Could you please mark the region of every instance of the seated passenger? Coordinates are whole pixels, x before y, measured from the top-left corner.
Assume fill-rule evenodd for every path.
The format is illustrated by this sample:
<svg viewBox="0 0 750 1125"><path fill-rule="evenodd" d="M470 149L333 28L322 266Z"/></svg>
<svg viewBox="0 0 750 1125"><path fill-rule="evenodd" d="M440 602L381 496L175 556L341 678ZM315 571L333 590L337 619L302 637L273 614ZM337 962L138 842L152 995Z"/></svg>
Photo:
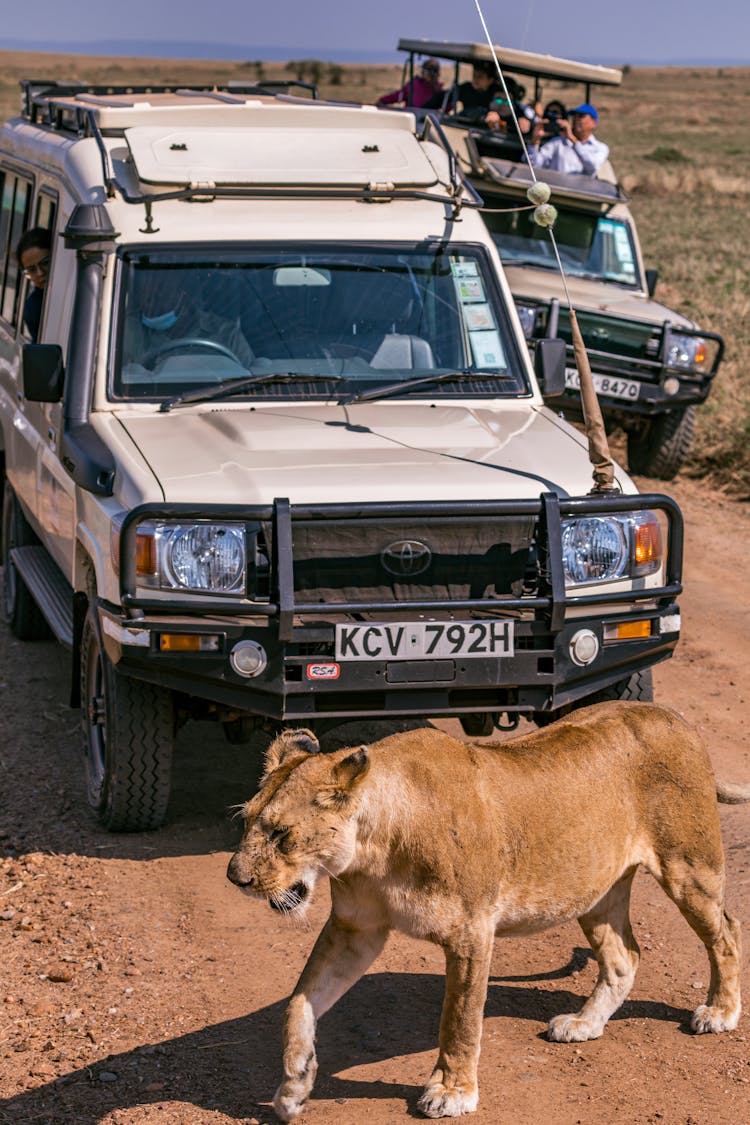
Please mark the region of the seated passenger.
<svg viewBox="0 0 750 1125"><path fill-rule="evenodd" d="M384 105L401 104L418 108L422 107L427 101L435 95L442 94L443 87L440 77L440 64L436 58L426 58L421 65L421 72L397 90L381 96L377 101L376 105Z"/></svg>
<svg viewBox="0 0 750 1125"><path fill-rule="evenodd" d="M525 88L510 77L506 77L506 86L511 99L520 131L523 135L530 133L537 116L533 108L524 102ZM484 120L484 124L491 130L514 134L513 114L508 100L503 93L494 99Z"/></svg>
<svg viewBox="0 0 750 1125"><path fill-rule="evenodd" d="M533 166L571 174L583 174L594 176L608 157L609 149L606 144L596 139L594 134L598 121L598 112L592 104L584 103L571 111L572 122L561 118L558 123L559 133L540 147L545 125L540 121L533 127L529 149L530 162Z"/></svg>
<svg viewBox="0 0 750 1125"><path fill-rule="evenodd" d="M559 124L561 119L568 119L568 112L564 104L558 99L552 99L544 108L541 114L542 120L545 127L541 142L543 144L554 136L558 136L560 131Z"/></svg>
<svg viewBox="0 0 750 1125"><path fill-rule="evenodd" d="M504 95L497 76L493 62L479 60L472 65L472 79L455 86L445 95L435 94L424 104L423 108L441 109L445 112L457 112L463 119L474 120L479 124L483 123L491 104L496 97Z"/></svg>
<svg viewBox="0 0 750 1125"><path fill-rule="evenodd" d="M31 283L31 288L26 297L23 308L23 322L33 343L37 342L40 328L45 289L47 282L51 251L51 237L49 229L36 227L24 232L19 239L16 249L16 258L25 276Z"/></svg>
<svg viewBox="0 0 750 1125"><path fill-rule="evenodd" d="M230 353L243 368L250 369L254 355L236 319L230 319L201 308L194 298L169 271L155 271L141 279L138 308L126 317L123 351L125 364L136 363L151 369L159 356L182 350L178 345L184 344L184 351L201 350L207 354L211 351Z"/></svg>

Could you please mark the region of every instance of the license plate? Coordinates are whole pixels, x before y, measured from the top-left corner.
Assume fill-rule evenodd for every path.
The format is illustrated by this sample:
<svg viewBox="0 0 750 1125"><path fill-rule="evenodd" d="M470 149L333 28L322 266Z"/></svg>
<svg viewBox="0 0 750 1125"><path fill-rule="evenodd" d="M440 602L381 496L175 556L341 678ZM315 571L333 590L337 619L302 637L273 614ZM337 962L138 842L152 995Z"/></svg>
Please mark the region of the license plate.
<svg viewBox="0 0 750 1125"><path fill-rule="evenodd" d="M631 400L638 400L640 384L635 381L612 376L608 376L592 373L594 385L598 394L602 394L617 398ZM578 371L574 368L566 368L565 377L566 388L579 389L580 383Z"/></svg>
<svg viewBox="0 0 750 1125"><path fill-rule="evenodd" d="M394 660L457 657L464 659L513 656L513 621L494 621L393 623L383 624L341 624L336 626L335 645L335 661Z"/></svg>

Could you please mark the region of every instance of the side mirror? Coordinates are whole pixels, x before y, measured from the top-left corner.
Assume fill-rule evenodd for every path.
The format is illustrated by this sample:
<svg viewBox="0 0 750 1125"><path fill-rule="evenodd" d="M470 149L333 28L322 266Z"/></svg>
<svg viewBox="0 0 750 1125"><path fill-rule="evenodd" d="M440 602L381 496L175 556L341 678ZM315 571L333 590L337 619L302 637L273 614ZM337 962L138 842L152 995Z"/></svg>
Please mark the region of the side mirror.
<svg viewBox="0 0 750 1125"><path fill-rule="evenodd" d="M646 286L649 297L653 297L655 292L658 279L658 269L645 269Z"/></svg>
<svg viewBox="0 0 750 1125"><path fill-rule="evenodd" d="M57 344L26 344L23 348L22 358L24 394L27 400L34 402L59 402L62 397L64 381L64 370L62 349Z"/></svg>
<svg viewBox="0 0 750 1125"><path fill-rule="evenodd" d="M561 395L566 390L565 375L567 354L565 340L558 338L544 338L536 342L534 354L534 367L536 376L544 397L552 397Z"/></svg>

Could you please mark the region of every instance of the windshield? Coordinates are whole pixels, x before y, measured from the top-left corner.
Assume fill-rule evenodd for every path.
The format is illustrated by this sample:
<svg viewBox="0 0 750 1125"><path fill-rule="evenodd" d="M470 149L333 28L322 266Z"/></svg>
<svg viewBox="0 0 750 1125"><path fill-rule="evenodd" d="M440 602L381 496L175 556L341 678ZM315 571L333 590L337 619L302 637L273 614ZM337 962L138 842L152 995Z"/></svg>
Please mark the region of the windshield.
<svg viewBox="0 0 750 1125"><path fill-rule="evenodd" d="M595 278L637 288L640 282L631 232L627 222L556 205L559 213L553 228L563 267L568 275ZM504 261L510 263L516 262L548 269L558 269L549 231L534 222L533 209L513 209L500 213L484 212L486 223ZM512 207L513 199L498 200L498 205Z"/></svg>
<svg viewBox="0 0 750 1125"><path fill-rule="evenodd" d="M237 380L221 398L348 397L383 384L412 380L411 395L508 395L527 391L523 364L517 351L490 262L481 247L436 245L415 247L271 247L255 250L126 252L121 262L116 364L112 392L116 398L160 400L206 389ZM458 372L464 377L431 384L417 384L418 376Z"/></svg>

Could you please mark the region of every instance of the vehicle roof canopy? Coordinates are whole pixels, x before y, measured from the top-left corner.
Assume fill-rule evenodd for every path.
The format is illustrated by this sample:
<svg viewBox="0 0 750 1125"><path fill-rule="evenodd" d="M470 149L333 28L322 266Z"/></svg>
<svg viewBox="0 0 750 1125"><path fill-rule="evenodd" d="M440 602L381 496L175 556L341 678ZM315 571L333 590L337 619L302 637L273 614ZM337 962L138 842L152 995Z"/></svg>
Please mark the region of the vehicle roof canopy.
<svg viewBox="0 0 750 1125"><path fill-rule="evenodd" d="M583 82L589 85L616 86L622 84L622 68L604 66L494 45L494 50L502 67L512 72L538 78L550 78ZM476 61L493 61L492 51L487 43L459 43L421 39L400 39L397 49L415 54L430 56L471 64Z"/></svg>
<svg viewBox="0 0 750 1125"><path fill-rule="evenodd" d="M267 186L307 198L335 196L337 191L347 198L388 199L397 197L429 199L456 207L480 205L479 197L461 176L452 150L435 121L418 124L414 114L361 105L269 94L260 89L138 87L132 88L46 83L23 80L24 116L7 124L6 129L17 127L29 144L28 121L38 130L37 140L54 152L53 139L65 135L83 143L65 147L65 159L73 160L73 151L95 139L101 161L101 181L110 197L119 190L126 202L172 198L205 198L223 194L241 197L262 193Z"/></svg>

